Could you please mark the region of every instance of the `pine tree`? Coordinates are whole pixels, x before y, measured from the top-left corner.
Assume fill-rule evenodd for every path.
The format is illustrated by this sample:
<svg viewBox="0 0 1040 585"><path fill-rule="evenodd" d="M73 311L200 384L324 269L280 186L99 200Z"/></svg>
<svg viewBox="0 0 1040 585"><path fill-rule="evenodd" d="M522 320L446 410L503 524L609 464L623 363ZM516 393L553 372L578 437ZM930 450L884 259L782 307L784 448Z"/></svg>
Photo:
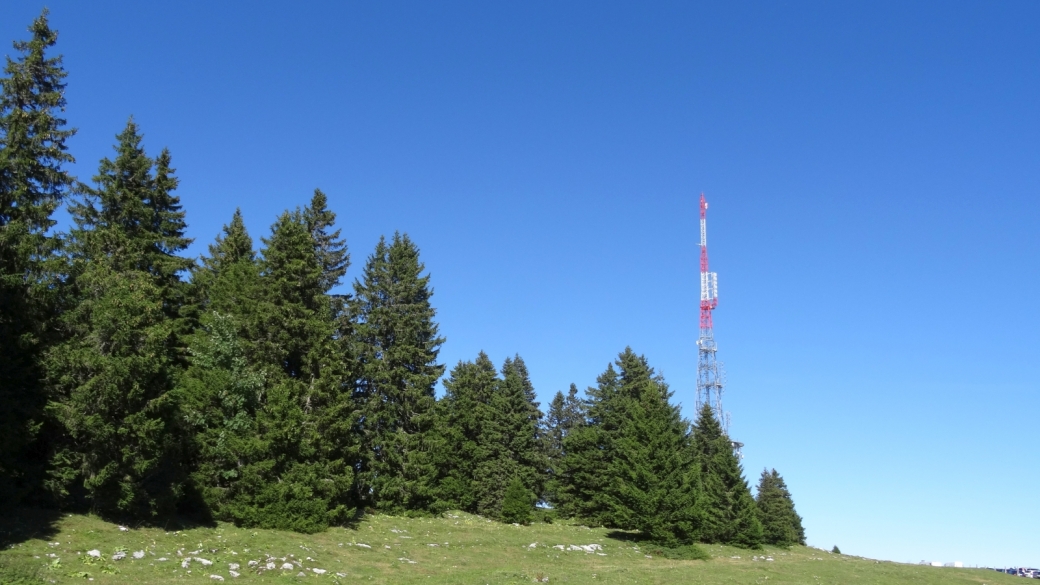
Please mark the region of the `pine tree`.
<svg viewBox="0 0 1040 585"><path fill-rule="evenodd" d="M805 536L801 518L797 513L790 493L782 477L774 469L770 471L763 470L757 490L756 504L759 516L763 529L763 541L767 544L782 546L789 546L795 544L805 545Z"/></svg>
<svg viewBox="0 0 1040 585"><path fill-rule="evenodd" d="M195 300L202 313L213 312L236 315L240 328L249 322L259 298L258 293L259 268L253 246L253 242L244 224L240 210L236 209L231 221L223 227L222 232L208 248L208 256L203 256L198 267L192 273L192 283L195 288Z"/></svg>
<svg viewBox="0 0 1040 585"><path fill-rule="evenodd" d="M558 390L551 403L543 425L542 436L549 470L546 485L544 499L555 507L559 507L561 503L559 477L565 452L563 447L565 438L574 427L584 423L583 405L578 396L578 389L572 382L566 396Z"/></svg>
<svg viewBox="0 0 1040 585"><path fill-rule="evenodd" d="M548 465L539 436L539 423L542 418L526 366L518 355L506 360L501 371L502 377L486 406L487 413L478 443L483 456L473 470L473 479L477 501L477 509L480 514L495 518L500 516L506 489L512 479L518 479L528 493L541 494Z"/></svg>
<svg viewBox="0 0 1040 585"><path fill-rule="evenodd" d="M322 285L323 272L311 233L301 213L285 213L273 224L271 237L264 240L259 301L256 310L256 366L265 378L264 394L256 411L254 437L241 443L246 449L233 484L227 487L218 514L241 525L315 532L346 519L351 512L350 487L354 482L350 438L342 432L344 425L349 429L352 412L350 387L345 389L340 356L333 336L335 322Z"/></svg>
<svg viewBox="0 0 1040 585"><path fill-rule="evenodd" d="M614 414L619 387L619 375L613 364L608 364L606 371L597 378L597 386L586 389L587 399L583 406L584 421L572 427L562 442L563 457L559 463L557 476L556 507L563 517L576 517L593 524L609 523L610 503L605 494L609 482L608 470L612 456L613 438L617 418Z"/></svg>
<svg viewBox="0 0 1040 585"><path fill-rule="evenodd" d="M693 435L693 447L695 456L700 465L705 497L705 516L701 537L703 541L711 543L723 543L754 548L762 544L762 527L757 515L755 504L730 440L724 433L710 406L705 404L700 411Z"/></svg>
<svg viewBox="0 0 1040 585"><path fill-rule="evenodd" d="M253 362L252 341L256 328L256 307L260 300L259 270L251 239L244 225L240 211L236 211L231 221L208 249L209 254L193 272L195 299L201 311L200 324L190 345L190 366L183 378L184 414L192 432L191 450L192 486L210 514L226 520L231 519L225 512L229 495L234 493L236 482L241 478L240 467L258 447L256 419L265 387L263 371Z"/></svg>
<svg viewBox="0 0 1040 585"><path fill-rule="evenodd" d="M689 447L689 423L682 418L678 407L669 403L672 394L664 380L656 375L643 356L636 355L629 347L618 357L618 390L606 426L612 432L605 498L609 507L606 518L610 525L626 529L637 529L655 542L671 546L692 544L699 536L702 519L700 477Z"/></svg>
<svg viewBox="0 0 1040 585"><path fill-rule="evenodd" d="M501 507L501 518L504 523L528 524L531 520L535 497L525 486L523 481L518 477L514 477L508 484L504 491L503 501Z"/></svg>
<svg viewBox="0 0 1040 585"><path fill-rule="evenodd" d="M436 502L433 486L436 470L430 453L435 407L434 385L444 371L444 366L436 363L442 339L434 321L435 311L430 302L429 276L424 276L418 249L406 235L395 234L389 246L382 238L366 264L361 280L355 282L350 307L355 347L360 369L359 398L365 403L361 428L365 456L362 462L358 492L368 505L387 512L426 511Z"/></svg>
<svg viewBox="0 0 1040 585"><path fill-rule="evenodd" d="M56 44L58 33L49 27L46 8L30 27L31 40L14 42L14 48L21 54L17 60L7 59L0 85L0 308L0 405L0 502L11 503L37 489L43 477L46 445L36 442L45 419L43 412L46 401L41 369L42 353L52 340L49 335L55 309L53 276L47 262L58 244L57 239L48 233L55 222L52 217L74 180L62 166L74 160L67 152L66 141L75 133L61 116L66 104L64 94L66 73L60 56L50 58L46 52Z"/></svg>
<svg viewBox="0 0 1040 585"><path fill-rule="evenodd" d="M70 208L75 225L68 248L68 277L72 307L61 317L66 339L49 353L48 366L56 398L48 407L62 425L66 436L54 458L52 489L63 495L81 485L93 508L101 513L144 518L171 513L181 492L183 473L178 393L173 391L183 357L180 335L184 330L179 303L184 291L179 275L193 263L177 254L187 246L178 198L171 193L176 184L166 152L155 162L145 154L136 124L131 120L118 138L116 159L102 159L93 187L82 186L83 199Z"/></svg>
<svg viewBox="0 0 1040 585"><path fill-rule="evenodd" d="M345 242L340 239L340 230L329 231L335 220L335 214L327 209L327 196L319 189L315 189L311 202L303 211L303 218L314 240L319 264L322 268L321 286L324 293L339 285L350 264L350 257Z"/></svg>
<svg viewBox="0 0 1040 585"><path fill-rule="evenodd" d="M432 452L437 475L436 488L438 504L434 509L458 509L473 513L478 513L479 491L474 480L477 467L484 464L492 455L486 442L487 428L490 424L491 409L490 404L501 382L493 363L484 352L480 352L473 362L459 362L444 382L445 394L437 405L437 448Z"/></svg>

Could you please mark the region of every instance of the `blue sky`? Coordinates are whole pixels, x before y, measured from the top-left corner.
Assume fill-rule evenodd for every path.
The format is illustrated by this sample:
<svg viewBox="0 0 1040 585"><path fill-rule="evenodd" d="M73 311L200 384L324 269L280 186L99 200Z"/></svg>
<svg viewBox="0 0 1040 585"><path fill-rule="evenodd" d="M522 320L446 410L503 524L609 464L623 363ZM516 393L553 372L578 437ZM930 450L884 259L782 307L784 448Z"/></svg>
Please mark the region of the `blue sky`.
<svg viewBox="0 0 1040 585"><path fill-rule="evenodd" d="M448 366L484 350L497 362L517 352L525 359L543 402L572 382L586 387L627 344L648 357L692 417L697 331L697 196L708 196L711 261L721 280L715 332L728 375L726 398L750 482L768 465L784 475L804 519L810 544L893 561L937 560L996 565L1039 565L1040 310L1037 305L1040 210L1040 4L1033 2L652 3L554 2L429 3L93 2L50 1L68 72L68 119L80 132L71 142L77 176L88 180L131 114L142 125L150 151L171 147L197 255L240 206L257 241L281 210L305 203L316 186L328 193L354 257L353 278L381 235L404 230L418 242L433 282ZM22 38L40 3L7 2L0 6L0 40Z"/></svg>

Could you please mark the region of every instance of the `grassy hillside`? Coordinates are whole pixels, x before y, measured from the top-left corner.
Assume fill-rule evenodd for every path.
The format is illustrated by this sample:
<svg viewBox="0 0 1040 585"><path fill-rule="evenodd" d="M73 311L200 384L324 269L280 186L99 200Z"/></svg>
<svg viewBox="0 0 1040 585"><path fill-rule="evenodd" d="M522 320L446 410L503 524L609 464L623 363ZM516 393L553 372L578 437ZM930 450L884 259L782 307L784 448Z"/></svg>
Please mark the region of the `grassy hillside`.
<svg viewBox="0 0 1040 585"><path fill-rule="evenodd" d="M538 582L584 584L604 583L793 584L941 584L1020 583L1018 579L989 571L911 566L832 554L805 547L752 551L720 546L705 546L713 558L707 561L672 560L654 554L653 547L626 539L624 534L560 523L522 527L497 523L459 512L435 520L372 516L353 529L336 528L320 534L306 535L277 531L240 529L228 524L167 531L160 528L124 529L93 517L78 515L49 515L36 511L23 511L0 520L0 583L206 583L223 582L262 583L312 582L317 583L525 583ZM560 550L556 545L599 545L602 550ZM238 564L239 578L231 575L233 564ZM101 557L87 554L96 549Z"/></svg>

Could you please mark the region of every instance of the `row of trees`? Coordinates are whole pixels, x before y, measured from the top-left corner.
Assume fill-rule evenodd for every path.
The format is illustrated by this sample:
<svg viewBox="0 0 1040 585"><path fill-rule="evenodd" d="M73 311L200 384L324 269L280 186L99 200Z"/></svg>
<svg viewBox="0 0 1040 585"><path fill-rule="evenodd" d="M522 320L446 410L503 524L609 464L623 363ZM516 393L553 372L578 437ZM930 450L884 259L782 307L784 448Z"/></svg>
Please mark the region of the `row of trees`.
<svg viewBox="0 0 1040 585"><path fill-rule="evenodd" d="M14 44L21 57L8 60L0 90L0 301L0 494L5 501L89 508L101 514L144 521L180 513L204 515L241 524L309 532L349 521L363 510L423 515L457 508L509 521L527 521L536 501L548 502L559 514L641 533L660 543L724 542L750 546L805 542L800 520L779 474L765 472L754 501L732 447L710 409L701 410L695 425L683 419L668 387L642 356L626 348L586 392L558 393L544 417L522 357L507 358L499 369L485 353L450 370L439 401L434 387L444 374L431 287L415 243L401 233L379 241L347 296L331 293L344 281L351 259L324 194L317 189L306 206L280 214L257 250L238 211L198 262L183 255L190 242L169 151L149 157L133 119L117 137L114 157L102 160L90 184L78 183L63 167L72 161L65 144L74 133L62 118L65 74L60 58L45 55L57 39L44 14L31 25L32 40ZM53 214L65 202L73 225L67 233L53 233Z"/></svg>

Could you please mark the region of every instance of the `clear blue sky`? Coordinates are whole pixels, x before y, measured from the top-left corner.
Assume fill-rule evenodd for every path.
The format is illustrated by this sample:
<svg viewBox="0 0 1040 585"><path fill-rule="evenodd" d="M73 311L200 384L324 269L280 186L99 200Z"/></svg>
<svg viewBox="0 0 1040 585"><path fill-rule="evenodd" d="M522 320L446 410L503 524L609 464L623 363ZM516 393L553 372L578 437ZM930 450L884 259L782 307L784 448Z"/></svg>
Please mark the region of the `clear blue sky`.
<svg viewBox="0 0 1040 585"><path fill-rule="evenodd" d="M727 402L750 482L768 465L785 475L812 544L888 560L1040 565L1040 396L1040 274L1040 2L609 3L545 2L401 3L49 2L69 73L67 118L80 132L71 143L79 178L89 179L131 113L143 127L150 152L170 146L198 255L240 205L255 239L263 236L279 211L305 203L316 186L328 193L354 257L351 280L381 234L406 231L417 241L432 277L448 366L484 350L498 363L515 352L524 357L543 402L572 382L587 387L626 344L649 357L692 417L697 327L696 197L708 194L711 261L721 280L715 332L728 373ZM0 8L0 41L23 38L40 2L5 2Z"/></svg>

